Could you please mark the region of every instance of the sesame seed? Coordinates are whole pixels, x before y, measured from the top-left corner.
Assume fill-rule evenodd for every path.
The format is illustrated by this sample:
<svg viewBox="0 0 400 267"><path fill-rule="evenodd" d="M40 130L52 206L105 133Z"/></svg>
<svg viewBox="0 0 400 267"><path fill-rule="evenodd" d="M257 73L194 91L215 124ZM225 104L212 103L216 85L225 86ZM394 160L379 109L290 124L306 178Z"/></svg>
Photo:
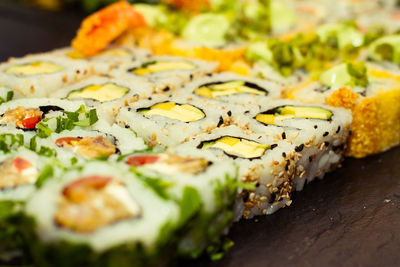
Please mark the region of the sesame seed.
<svg viewBox="0 0 400 267"><path fill-rule="evenodd" d="M301 152L304 148L304 144L302 144L300 145L295 147L295 151L297 152Z"/></svg>
<svg viewBox="0 0 400 267"><path fill-rule="evenodd" d="M316 125L314 125L314 128L317 129L319 127Z"/></svg>
<svg viewBox="0 0 400 267"><path fill-rule="evenodd" d="M339 133L341 129L341 126L339 125L336 131L336 133Z"/></svg>
<svg viewBox="0 0 400 267"><path fill-rule="evenodd" d="M272 144L270 148L272 150L279 145L275 144Z"/></svg>
<svg viewBox="0 0 400 267"><path fill-rule="evenodd" d="M283 152L282 155L282 157L286 158L286 156L287 156L285 152Z"/></svg>
<svg viewBox="0 0 400 267"><path fill-rule="evenodd" d="M329 132L324 132L323 137L325 137L329 135Z"/></svg>

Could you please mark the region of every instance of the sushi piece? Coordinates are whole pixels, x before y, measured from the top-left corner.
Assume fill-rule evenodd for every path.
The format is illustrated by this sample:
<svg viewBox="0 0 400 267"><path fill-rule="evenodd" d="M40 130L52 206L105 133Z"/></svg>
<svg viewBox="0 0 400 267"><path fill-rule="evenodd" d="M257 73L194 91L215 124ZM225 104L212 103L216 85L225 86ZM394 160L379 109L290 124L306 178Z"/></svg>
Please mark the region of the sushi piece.
<svg viewBox="0 0 400 267"><path fill-rule="evenodd" d="M275 99L280 98L281 94L281 88L277 84L260 79L252 78L230 73L220 73L208 77L200 78L186 85L182 88L174 92L174 95L188 94L192 94L202 98L233 104L237 104L245 106L248 105L255 105Z"/></svg>
<svg viewBox="0 0 400 267"><path fill-rule="evenodd" d="M239 165L239 181L242 183L253 184L239 192L235 210L235 219L238 220L242 217L247 219L252 218L256 215L270 214L283 207L291 203L290 196L293 189L293 181L296 171L297 163L299 159L299 155L296 151L295 146L286 141L278 140L264 134L256 134L235 126L227 126L227 127L215 129L208 134L192 138L187 142L173 149L178 153L193 149L197 149L202 152L205 151L212 152L216 158L228 160Z"/></svg>
<svg viewBox="0 0 400 267"><path fill-rule="evenodd" d="M21 146L12 150L1 150L0 155L0 204L2 212L2 216L0 216L0 259L7 262L17 258L21 262L25 261L28 257L26 254L26 244L21 236L20 227L17 218L21 211L25 202L41 183L46 179L46 175L57 172L59 163L55 162ZM4 135L0 135L1 140Z"/></svg>
<svg viewBox="0 0 400 267"><path fill-rule="evenodd" d="M122 78L116 77L111 78L98 76L92 76L92 77L68 87L54 92L51 96L55 98L63 98L74 101L75 100L80 100L85 101L86 105L96 107L99 116L111 123L114 121L114 116L122 106L126 106L130 103L136 102L141 98L149 97L155 89L151 83L139 78L134 81L128 82Z"/></svg>
<svg viewBox="0 0 400 267"><path fill-rule="evenodd" d="M24 99L19 99L8 102L0 106L0 128L4 127L22 130L26 132L31 132L37 134L41 137L48 137L53 131L58 132L65 130L71 130L76 127L81 126L89 126L97 122L98 118L95 110L86 111L85 107L82 102L78 101L74 102L66 100L51 99L45 98L40 98L36 99L32 99L28 102Z"/></svg>
<svg viewBox="0 0 400 267"><path fill-rule="evenodd" d="M322 73L320 77L320 81L310 82L306 80L301 84L288 90L288 97L306 103L328 104L332 106L343 107L351 110L353 115L352 132L348 141L346 155L359 158L385 151L399 144L400 140L399 132L400 128L399 114L400 110L399 100L400 98L399 79L400 75L396 67L387 67L381 64L373 63L364 63L345 63L337 65Z"/></svg>
<svg viewBox="0 0 400 267"><path fill-rule="evenodd" d="M116 119L119 124L130 128L147 141L152 146L168 147L173 146L188 140L192 136L198 135L209 131L216 127L229 124L232 118L232 110L226 105L212 104L206 101L203 101L192 96L188 97L171 97L156 96L149 98L152 100L144 100L136 102L127 107L121 109Z"/></svg>
<svg viewBox="0 0 400 267"><path fill-rule="evenodd" d="M95 74L100 75L107 75L113 70L117 68L121 65L128 64L135 62L142 62L148 59L152 54L148 51L143 49L133 48L121 46L111 46L103 51L95 55L90 57L86 57L70 47L58 49L52 51L47 54L56 57L64 58L68 60L76 60L78 61L83 60L92 64L93 68Z"/></svg>
<svg viewBox="0 0 400 267"><path fill-rule="evenodd" d="M173 257L176 244L174 235L180 227L180 217L179 208L175 202L161 197L155 193L151 187L144 183L123 165L116 165L102 161L93 161L79 168L73 168L48 180L41 188L34 193L27 203L21 220L24 225L24 236L29 242L29 248L35 265L46 266L52 266L56 264L60 266L90 266L103 265L110 266L118 262L127 266L155 266Z"/></svg>
<svg viewBox="0 0 400 267"><path fill-rule="evenodd" d="M161 192L180 203L185 202L190 197L194 206L198 208L192 210L192 214L187 214L190 219L188 232L180 242L178 252L181 256L195 258L204 252L205 248L213 243L218 241L220 236L225 233L232 222L233 218L233 207L235 199L238 182L237 181L237 168L229 161L225 161L217 158L211 153L194 149L177 154L172 152L162 153L141 153L128 156L124 158L125 162L134 168L135 172L142 177L150 184L166 185L166 190Z"/></svg>
<svg viewBox="0 0 400 267"><path fill-rule="evenodd" d="M98 158L107 159L114 155L122 155L132 153L138 151L146 150L147 146L144 142L142 138L137 137L133 130L122 128L115 124L111 126L104 121L100 121L89 127L81 127L73 130L63 131L59 133L54 132L50 136L43 138L36 138L31 142L31 146L37 151L44 150L61 161L66 166L75 165L89 160Z"/></svg>
<svg viewBox="0 0 400 267"><path fill-rule="evenodd" d="M39 54L35 55L31 55L21 58L11 58L8 62L0 64L0 86L6 87L13 90L15 98L21 98L26 97L30 98L37 97L48 97L50 93L56 89L58 89L83 79L87 77L93 73L91 64L82 60L71 60L52 56L44 54Z"/></svg>
<svg viewBox="0 0 400 267"><path fill-rule="evenodd" d="M215 63L178 57L166 56L154 56L144 62L124 65L112 72L111 75L120 76L128 82L136 80L139 77L144 78L156 85L156 92L169 92L181 86L187 82L215 71L217 64ZM122 74L127 75L123 78Z"/></svg>
<svg viewBox="0 0 400 267"><path fill-rule="evenodd" d="M343 155L346 148L346 142L350 132L352 118L351 113L347 110L339 108L335 108L325 105L319 105L303 104L295 101L285 100L278 100L264 104L246 113L240 120L242 126L258 134L273 135L275 139L287 141L296 146L296 151L300 157L297 165L297 170L294 180L294 189L299 191L302 190L305 183L310 182L317 177L322 179L325 173L331 171L337 167L343 159Z"/></svg>

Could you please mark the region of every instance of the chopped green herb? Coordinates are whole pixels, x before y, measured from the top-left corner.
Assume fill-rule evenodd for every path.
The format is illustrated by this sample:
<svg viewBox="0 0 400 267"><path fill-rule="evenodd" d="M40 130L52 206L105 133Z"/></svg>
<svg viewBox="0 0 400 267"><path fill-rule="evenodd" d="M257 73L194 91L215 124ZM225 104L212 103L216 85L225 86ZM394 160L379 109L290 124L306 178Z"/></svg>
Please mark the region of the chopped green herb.
<svg viewBox="0 0 400 267"><path fill-rule="evenodd" d="M45 182L47 180L53 176L54 174L54 169L52 165L46 165L43 169L38 178L35 184L37 188L40 188Z"/></svg>

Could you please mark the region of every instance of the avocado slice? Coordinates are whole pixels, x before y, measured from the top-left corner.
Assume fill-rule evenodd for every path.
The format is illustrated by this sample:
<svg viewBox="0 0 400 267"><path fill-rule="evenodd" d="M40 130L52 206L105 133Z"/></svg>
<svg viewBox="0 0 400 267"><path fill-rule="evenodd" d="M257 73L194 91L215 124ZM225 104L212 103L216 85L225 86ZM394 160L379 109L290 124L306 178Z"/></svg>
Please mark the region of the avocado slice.
<svg viewBox="0 0 400 267"><path fill-rule="evenodd" d="M396 34L394 35L388 35L380 38L375 41L370 45L369 50L369 56L372 60L377 61L381 61L385 60L400 64L400 34Z"/></svg>
<svg viewBox="0 0 400 267"><path fill-rule="evenodd" d="M152 61L144 63L143 63L141 67L137 68L130 69L129 71L135 74L140 76L149 75L162 72L180 70L192 70L196 68L197 67L193 64L186 61Z"/></svg>
<svg viewBox="0 0 400 267"><path fill-rule="evenodd" d="M108 83L101 85L91 85L86 87L79 90L73 91L67 95L67 99L78 99L76 98L92 99L96 100L100 102L105 102L114 100L122 97L127 94L131 90L127 88L119 86L113 83Z"/></svg>
<svg viewBox="0 0 400 267"><path fill-rule="evenodd" d="M8 74L13 74L25 76L43 74L51 74L60 71L64 69L64 67L62 66L57 65L51 62L40 61L36 61L30 63L12 66L5 71Z"/></svg>
<svg viewBox="0 0 400 267"><path fill-rule="evenodd" d="M229 156L235 158L239 157L241 158L252 159L259 158L263 156L266 150L271 148L271 145L267 145L258 143L253 141L242 138L228 136L224 136L215 140L205 141L198 147L204 149L216 148L222 150Z"/></svg>
<svg viewBox="0 0 400 267"><path fill-rule="evenodd" d="M263 95L267 95L268 91L262 88L255 84L249 82L243 81L229 81L227 82L220 82L205 84L194 90L194 93L200 96L211 98L217 98L221 96L240 94L247 93L245 94Z"/></svg>
<svg viewBox="0 0 400 267"><path fill-rule="evenodd" d="M165 102L159 103L154 105L149 108L139 109L138 112L143 114L144 116L149 117L157 115L185 122L192 122L200 120L206 117L205 113L198 108L189 104L178 104L174 102Z"/></svg>
<svg viewBox="0 0 400 267"><path fill-rule="evenodd" d="M332 112L326 109L320 107L300 106L291 106L290 105L286 106L280 107L260 113L256 115L255 119L260 122L267 125L276 124L283 120L296 118L313 119L329 120L333 116Z"/></svg>

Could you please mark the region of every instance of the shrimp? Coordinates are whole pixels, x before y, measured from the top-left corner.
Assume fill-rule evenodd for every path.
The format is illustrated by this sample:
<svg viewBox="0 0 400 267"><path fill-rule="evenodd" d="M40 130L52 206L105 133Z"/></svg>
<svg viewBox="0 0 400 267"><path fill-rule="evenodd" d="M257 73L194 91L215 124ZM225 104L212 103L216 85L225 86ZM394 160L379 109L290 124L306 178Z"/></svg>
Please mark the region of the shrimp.
<svg viewBox="0 0 400 267"><path fill-rule="evenodd" d="M144 26L146 23L142 15L136 11L132 5L125 1L120 1L104 8L86 18L82 23L77 35L72 42L72 47L78 52L86 56L92 56L101 51L115 39L130 27L137 27Z"/></svg>

